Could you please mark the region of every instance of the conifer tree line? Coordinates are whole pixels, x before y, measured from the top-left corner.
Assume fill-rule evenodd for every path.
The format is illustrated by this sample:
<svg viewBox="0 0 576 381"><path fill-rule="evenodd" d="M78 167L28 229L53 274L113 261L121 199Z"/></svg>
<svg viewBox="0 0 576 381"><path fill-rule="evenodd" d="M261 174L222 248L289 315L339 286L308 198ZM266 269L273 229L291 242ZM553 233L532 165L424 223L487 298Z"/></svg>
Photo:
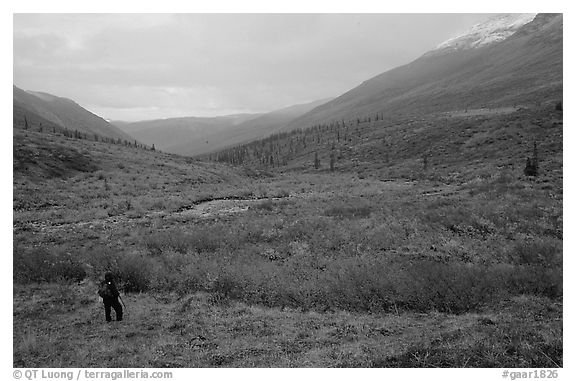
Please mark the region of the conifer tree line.
<svg viewBox="0 0 576 381"><path fill-rule="evenodd" d="M322 168L322 158L318 152L329 152L324 160L329 163L330 172L337 168L337 161L342 155L346 145L358 143L369 128L377 122L384 123L384 113L377 114L351 120L339 120L321 124L316 124L304 129L300 128L286 132L276 133L264 138L242 145L230 147L217 152L199 156L202 159L235 165L247 165L264 168L272 168L286 166L289 161L303 157L309 158L310 167L317 169Z"/></svg>
<svg viewBox="0 0 576 381"><path fill-rule="evenodd" d="M23 121L16 121L15 125L20 126L27 131L34 131L42 133L60 134L65 137L81 140L87 140L117 145L122 145L128 147L137 148L147 150L155 150L155 146L149 147L135 140L131 141L123 139L104 136L94 133L89 133L53 125L51 127L43 126L41 122L34 124L28 121L28 118L25 116Z"/></svg>

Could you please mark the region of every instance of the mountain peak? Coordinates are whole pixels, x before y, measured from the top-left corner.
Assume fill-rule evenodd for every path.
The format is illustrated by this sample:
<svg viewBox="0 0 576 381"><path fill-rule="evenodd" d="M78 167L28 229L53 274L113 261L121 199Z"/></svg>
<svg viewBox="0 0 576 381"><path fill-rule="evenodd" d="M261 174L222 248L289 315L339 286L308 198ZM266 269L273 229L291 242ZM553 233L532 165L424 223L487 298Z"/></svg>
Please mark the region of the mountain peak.
<svg viewBox="0 0 576 381"><path fill-rule="evenodd" d="M536 17L536 13L520 13L516 14L498 14L481 23L475 25L464 34L450 39L440 44L433 50L425 55L435 55L457 50L464 50L477 48L495 43L504 40L516 32L519 28L532 21Z"/></svg>

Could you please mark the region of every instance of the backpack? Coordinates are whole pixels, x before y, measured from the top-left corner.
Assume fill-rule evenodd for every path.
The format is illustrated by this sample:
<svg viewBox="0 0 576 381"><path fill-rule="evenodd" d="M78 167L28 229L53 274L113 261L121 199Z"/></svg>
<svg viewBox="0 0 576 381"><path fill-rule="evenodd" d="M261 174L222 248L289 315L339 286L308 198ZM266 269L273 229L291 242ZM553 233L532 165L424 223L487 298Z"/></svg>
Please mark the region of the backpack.
<svg viewBox="0 0 576 381"><path fill-rule="evenodd" d="M114 292L113 294L112 286L110 282L101 282L98 291L99 296L103 298L104 299L110 299L114 297Z"/></svg>

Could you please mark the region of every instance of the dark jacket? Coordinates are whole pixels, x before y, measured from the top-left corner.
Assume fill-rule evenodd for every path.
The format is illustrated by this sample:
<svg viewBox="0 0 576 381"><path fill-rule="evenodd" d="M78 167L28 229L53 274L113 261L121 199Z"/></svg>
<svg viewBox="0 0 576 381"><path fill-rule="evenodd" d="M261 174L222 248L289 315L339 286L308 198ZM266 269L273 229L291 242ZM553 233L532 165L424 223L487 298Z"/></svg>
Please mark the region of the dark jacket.
<svg viewBox="0 0 576 381"><path fill-rule="evenodd" d="M104 285L108 285L107 289L108 288L111 294L111 296L102 295L99 291L100 296L105 300L103 301L111 301L118 298L120 294L119 293L114 281L113 276L111 273L106 273L105 276L105 280L101 283L101 287L100 288L102 289Z"/></svg>
<svg viewBox="0 0 576 381"><path fill-rule="evenodd" d="M120 294L119 293L117 288L114 282L112 281L104 281L103 284L107 282L112 293L112 298L118 298ZM108 299L109 298L103 297L104 299Z"/></svg>

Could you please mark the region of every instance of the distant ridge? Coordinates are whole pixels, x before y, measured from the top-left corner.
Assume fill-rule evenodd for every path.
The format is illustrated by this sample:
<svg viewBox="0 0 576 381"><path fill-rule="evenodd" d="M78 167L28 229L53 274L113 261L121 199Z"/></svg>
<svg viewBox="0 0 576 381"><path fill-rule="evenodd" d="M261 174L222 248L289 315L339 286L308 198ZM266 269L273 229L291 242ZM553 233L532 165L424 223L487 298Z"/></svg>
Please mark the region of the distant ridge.
<svg viewBox="0 0 576 381"><path fill-rule="evenodd" d="M246 121L235 127L224 135L217 136L216 134L206 137L214 143L198 147L194 147L184 151L184 154L193 156L212 152L226 147L249 142L268 136L279 131L287 124L294 119L318 106L327 102L333 98L328 98L304 104L300 104L273 111L259 116L253 119Z"/></svg>
<svg viewBox="0 0 576 381"><path fill-rule="evenodd" d="M25 117L28 121L36 120L36 123L42 123L47 127L54 126L84 133L92 134L96 134L103 137L133 141L133 137L107 122L107 121L85 109L72 100L41 92L25 91L13 85L13 99L14 123L18 125L23 125Z"/></svg>
<svg viewBox="0 0 576 381"><path fill-rule="evenodd" d="M278 131L289 122L331 99L325 99L317 101L288 107L263 114L240 114L208 118L196 117L171 118L129 123L123 122L114 122L121 129L145 144L152 145L164 151L189 156L199 155L215 151L229 146L248 142L260 138L265 137Z"/></svg>
<svg viewBox="0 0 576 381"><path fill-rule="evenodd" d="M185 117L150 120L128 123L121 123L116 125L121 129L145 144L152 145L166 152L178 154L185 154L187 147L201 146L213 135L221 134L248 120L258 117L261 114L239 114L233 115L214 117Z"/></svg>

